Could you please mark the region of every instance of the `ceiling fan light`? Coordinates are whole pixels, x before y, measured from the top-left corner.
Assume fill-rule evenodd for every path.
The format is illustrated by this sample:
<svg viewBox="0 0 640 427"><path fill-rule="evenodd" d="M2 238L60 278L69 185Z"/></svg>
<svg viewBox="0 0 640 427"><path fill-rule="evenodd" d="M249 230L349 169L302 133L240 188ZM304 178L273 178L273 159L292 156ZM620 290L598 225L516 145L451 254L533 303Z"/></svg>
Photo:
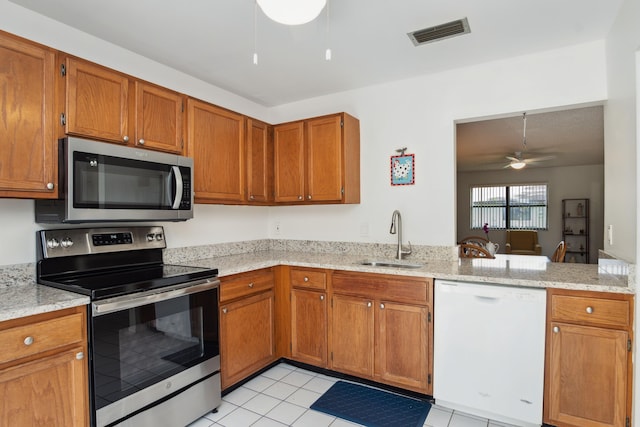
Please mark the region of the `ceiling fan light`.
<svg viewBox="0 0 640 427"><path fill-rule="evenodd" d="M518 170L524 168L526 165L526 163L522 161L517 161L519 162L512 162L508 165L512 168Z"/></svg>
<svg viewBox="0 0 640 427"><path fill-rule="evenodd" d="M256 0L263 12L271 19L276 22L286 25L299 25L307 23L315 19L326 5L326 0Z"/></svg>

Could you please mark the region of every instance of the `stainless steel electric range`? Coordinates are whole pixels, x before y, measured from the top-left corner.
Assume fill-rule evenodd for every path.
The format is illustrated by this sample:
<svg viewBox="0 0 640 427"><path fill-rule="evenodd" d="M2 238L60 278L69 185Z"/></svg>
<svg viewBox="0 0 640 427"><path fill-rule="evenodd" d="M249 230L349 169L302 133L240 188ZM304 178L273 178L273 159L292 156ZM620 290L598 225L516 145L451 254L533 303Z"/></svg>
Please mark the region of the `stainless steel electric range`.
<svg viewBox="0 0 640 427"><path fill-rule="evenodd" d="M37 232L37 250L38 254L37 283L87 295L91 298L88 317L91 422L93 426L183 426L218 407L221 402L218 312L218 269L164 264L162 251L166 246L163 228L159 226L136 226L132 227L44 230Z"/></svg>

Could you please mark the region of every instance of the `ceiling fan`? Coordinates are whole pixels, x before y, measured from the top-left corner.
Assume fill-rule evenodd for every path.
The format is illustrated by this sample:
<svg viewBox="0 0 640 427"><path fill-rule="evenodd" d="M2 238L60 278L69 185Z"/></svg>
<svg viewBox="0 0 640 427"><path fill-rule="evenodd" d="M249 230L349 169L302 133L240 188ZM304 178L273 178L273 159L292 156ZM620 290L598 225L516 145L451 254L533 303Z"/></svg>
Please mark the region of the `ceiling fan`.
<svg viewBox="0 0 640 427"><path fill-rule="evenodd" d="M525 156L527 148L526 141L526 111L523 115L523 150L514 152L515 156L505 156L506 159L510 161L504 168L521 169L527 165L531 163L553 159L555 156L551 155L536 157L527 157Z"/></svg>

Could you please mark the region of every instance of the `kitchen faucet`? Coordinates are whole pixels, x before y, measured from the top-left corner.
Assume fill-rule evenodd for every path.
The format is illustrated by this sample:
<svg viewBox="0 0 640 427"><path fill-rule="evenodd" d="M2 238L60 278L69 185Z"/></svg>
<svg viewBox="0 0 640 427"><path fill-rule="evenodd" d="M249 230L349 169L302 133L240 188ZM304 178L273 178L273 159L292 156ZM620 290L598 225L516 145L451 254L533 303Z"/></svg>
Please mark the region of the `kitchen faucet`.
<svg viewBox="0 0 640 427"><path fill-rule="evenodd" d="M411 245L409 241L409 250L404 250L402 246L402 220L400 212L398 210L394 210L392 217L392 221L390 230L390 234L397 234L398 240L396 258L401 261L403 255L411 255L412 251Z"/></svg>

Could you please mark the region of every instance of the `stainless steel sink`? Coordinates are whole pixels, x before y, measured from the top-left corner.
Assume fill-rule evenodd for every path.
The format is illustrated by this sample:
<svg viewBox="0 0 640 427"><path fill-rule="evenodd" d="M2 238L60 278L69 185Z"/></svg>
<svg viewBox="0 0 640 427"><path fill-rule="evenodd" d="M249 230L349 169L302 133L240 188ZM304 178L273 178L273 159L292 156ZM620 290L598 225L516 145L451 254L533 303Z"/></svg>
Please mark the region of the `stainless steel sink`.
<svg viewBox="0 0 640 427"><path fill-rule="evenodd" d="M388 260L364 260L359 262L359 264L364 266L383 267L397 268L412 269L422 268L423 266L422 264L403 262L404 261Z"/></svg>

